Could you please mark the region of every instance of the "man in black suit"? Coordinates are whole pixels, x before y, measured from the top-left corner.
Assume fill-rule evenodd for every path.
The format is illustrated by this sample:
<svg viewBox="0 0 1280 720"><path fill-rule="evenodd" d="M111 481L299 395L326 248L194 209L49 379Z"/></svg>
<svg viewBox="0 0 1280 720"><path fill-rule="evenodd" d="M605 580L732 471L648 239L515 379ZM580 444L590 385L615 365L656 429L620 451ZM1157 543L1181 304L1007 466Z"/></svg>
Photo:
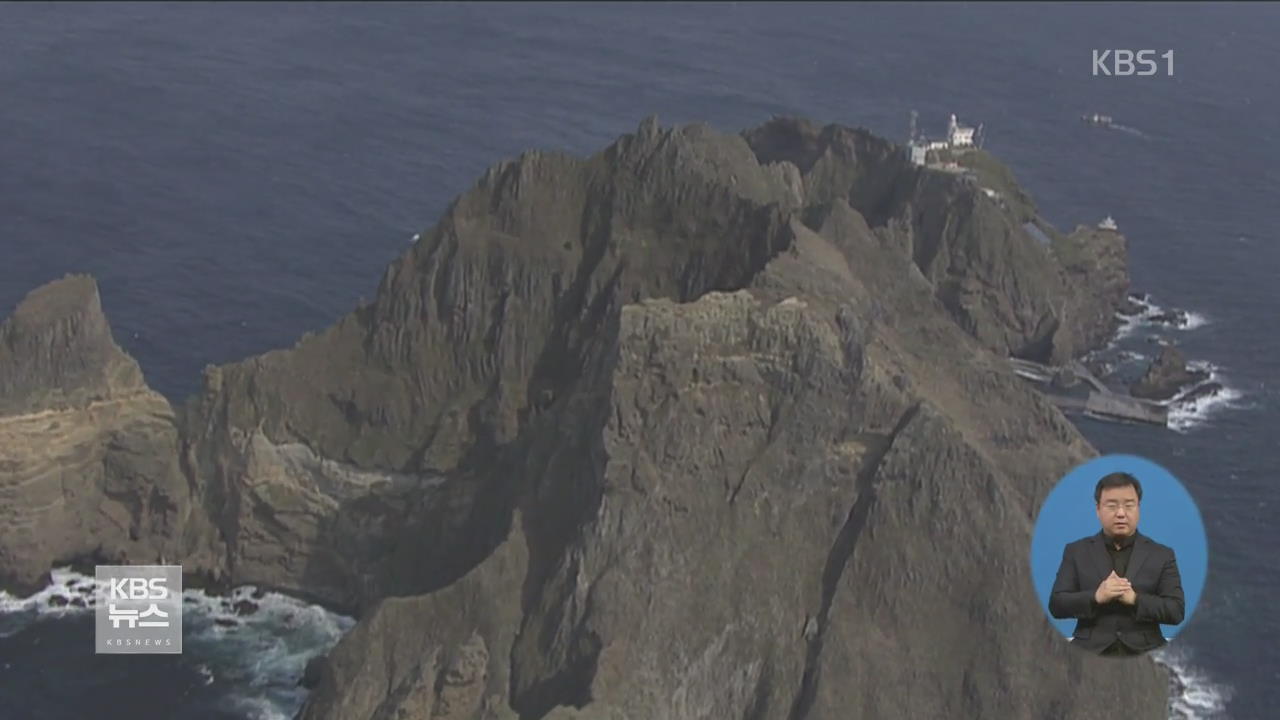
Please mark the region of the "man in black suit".
<svg viewBox="0 0 1280 720"><path fill-rule="evenodd" d="M1100 533L1067 544L1050 596L1049 611L1054 618L1077 618L1072 644L1098 654L1120 656L1141 654L1166 644L1159 624L1179 624L1184 618L1184 596L1173 550L1137 532L1142 491L1139 481L1128 473L1112 473L1102 478L1095 487L1096 512L1101 525Z"/></svg>

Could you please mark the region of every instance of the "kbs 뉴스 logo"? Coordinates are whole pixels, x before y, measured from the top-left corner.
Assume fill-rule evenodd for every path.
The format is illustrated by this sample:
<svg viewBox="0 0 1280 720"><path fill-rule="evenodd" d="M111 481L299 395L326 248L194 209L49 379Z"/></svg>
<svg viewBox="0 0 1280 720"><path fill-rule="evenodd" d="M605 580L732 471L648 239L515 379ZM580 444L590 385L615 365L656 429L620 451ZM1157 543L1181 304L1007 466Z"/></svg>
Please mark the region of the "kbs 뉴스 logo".
<svg viewBox="0 0 1280 720"><path fill-rule="evenodd" d="M97 653L182 653L182 579L181 566L170 565L96 566L95 648Z"/></svg>

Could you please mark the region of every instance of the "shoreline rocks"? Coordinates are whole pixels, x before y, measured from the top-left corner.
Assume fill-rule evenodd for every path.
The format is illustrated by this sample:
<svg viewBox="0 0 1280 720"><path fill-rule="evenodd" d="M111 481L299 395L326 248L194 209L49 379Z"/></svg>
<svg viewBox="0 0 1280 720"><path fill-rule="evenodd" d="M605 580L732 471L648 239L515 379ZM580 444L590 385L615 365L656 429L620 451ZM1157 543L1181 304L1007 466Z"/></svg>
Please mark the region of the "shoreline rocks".
<svg viewBox="0 0 1280 720"><path fill-rule="evenodd" d="M232 604L231 609L237 616L241 616L250 615L256 612L259 608L258 604L249 600L239 600Z"/></svg>
<svg viewBox="0 0 1280 720"><path fill-rule="evenodd" d="M1173 344L1165 344L1159 354L1152 362L1142 377L1130 387L1131 394L1135 397L1152 400L1167 400L1173 398L1183 388L1208 379L1210 372L1189 368L1183 354Z"/></svg>
<svg viewBox="0 0 1280 720"><path fill-rule="evenodd" d="M1150 315L1145 318L1148 322L1164 324L1174 327L1186 327L1189 323L1189 316L1185 311L1179 310L1170 310Z"/></svg>

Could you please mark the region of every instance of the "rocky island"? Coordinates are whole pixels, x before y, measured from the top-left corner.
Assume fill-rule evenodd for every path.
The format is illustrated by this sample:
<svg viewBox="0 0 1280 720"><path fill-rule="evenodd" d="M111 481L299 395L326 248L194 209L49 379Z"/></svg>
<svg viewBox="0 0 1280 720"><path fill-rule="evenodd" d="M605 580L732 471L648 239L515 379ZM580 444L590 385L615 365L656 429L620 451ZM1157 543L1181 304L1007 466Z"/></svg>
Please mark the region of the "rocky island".
<svg viewBox="0 0 1280 720"><path fill-rule="evenodd" d="M1039 243L1025 232L1036 210L1005 168L983 153L976 180L910 165L900 147L862 130L782 118L737 135L698 125L663 128L653 118L588 159L534 151L494 166L386 270L374 300L292 347L205 371L201 392L177 409L147 387L137 366L113 341L92 279L72 276L34 290L0 329L0 587L21 592L44 585L53 564L180 561L193 584L267 586L357 613L360 621L329 655L308 667L305 720L420 718L733 718L936 717L1166 718L1169 676L1151 659L1109 664L1072 651L1041 614L1026 560L1035 513L1057 477L1095 452L1060 412L1011 373L1006 356L1053 362L1079 356L1111 335L1128 290L1123 236L1084 228ZM1000 181L1004 204L980 190Z"/></svg>
<svg viewBox="0 0 1280 720"><path fill-rule="evenodd" d="M1210 375L1208 371L1195 369L1189 366L1184 356L1176 346L1168 344L1163 346L1142 377L1131 386L1131 392L1134 396L1158 400L1167 400L1174 397L1184 388L1195 385L1208 379Z"/></svg>

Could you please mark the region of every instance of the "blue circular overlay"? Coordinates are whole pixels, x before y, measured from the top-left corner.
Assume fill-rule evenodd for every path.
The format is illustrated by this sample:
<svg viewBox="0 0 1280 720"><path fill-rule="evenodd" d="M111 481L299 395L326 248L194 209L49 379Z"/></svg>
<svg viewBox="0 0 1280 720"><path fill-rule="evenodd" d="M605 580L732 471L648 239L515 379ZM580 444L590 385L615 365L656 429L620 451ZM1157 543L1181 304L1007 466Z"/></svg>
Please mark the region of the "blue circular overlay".
<svg viewBox="0 0 1280 720"><path fill-rule="evenodd" d="M1095 511L1094 490L1099 479L1112 472L1126 472L1137 478L1142 486L1138 532L1173 549L1180 574L1185 598L1184 621L1177 625L1160 625L1166 638L1173 638L1192 617L1205 582L1208 557L1206 533L1198 507L1184 486L1166 469L1147 459L1132 455L1109 455L1094 459L1079 466L1063 478L1049 494L1039 512L1032 540L1031 553L1032 576L1042 609L1053 624L1066 637L1070 637L1077 621L1073 619L1053 619L1048 612L1048 599L1066 544L1099 532L1101 528Z"/></svg>

